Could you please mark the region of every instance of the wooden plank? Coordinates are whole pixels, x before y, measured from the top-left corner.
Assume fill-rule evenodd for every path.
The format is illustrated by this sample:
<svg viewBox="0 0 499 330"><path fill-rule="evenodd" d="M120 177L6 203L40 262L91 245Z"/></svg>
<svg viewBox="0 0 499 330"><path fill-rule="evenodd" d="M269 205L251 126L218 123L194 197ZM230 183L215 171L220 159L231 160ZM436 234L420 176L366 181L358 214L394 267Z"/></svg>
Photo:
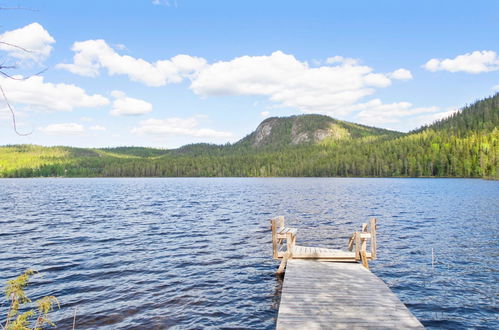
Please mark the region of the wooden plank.
<svg viewBox="0 0 499 330"><path fill-rule="evenodd" d="M377 248L376 233L377 220L376 218L372 218L370 221L371 239L371 251L372 259L376 259L376 252Z"/></svg>
<svg viewBox="0 0 499 330"><path fill-rule="evenodd" d="M278 258L278 247L277 228L277 220L278 219L274 218L270 220L271 222L272 239L273 253L273 258L276 259Z"/></svg>
<svg viewBox="0 0 499 330"><path fill-rule="evenodd" d="M361 260L362 264L365 268L369 269L367 257L365 249L361 250Z"/></svg>
<svg viewBox="0 0 499 330"><path fill-rule="evenodd" d="M277 329L336 329L340 328L357 329L371 328L396 329L424 329L421 324L380 279L358 263L338 263L290 259L287 264L277 322Z"/></svg>
<svg viewBox="0 0 499 330"><path fill-rule="evenodd" d="M284 237L287 233L291 233L295 235L297 234L297 230L296 228L284 227L285 228L281 228L278 232L278 235L282 235Z"/></svg>
<svg viewBox="0 0 499 330"><path fill-rule="evenodd" d="M295 245L292 251L293 253L293 259L304 259L313 260L332 261L336 261L353 262L358 261L355 256L355 252L345 251L341 250L320 248L315 248L315 252L309 252L311 248L300 246ZM284 257L285 251L278 251L278 258L280 259ZM371 252L366 252L366 260L372 260Z"/></svg>
<svg viewBox="0 0 499 330"><path fill-rule="evenodd" d="M360 234L361 233L355 232L355 256L356 260L360 260L360 249L361 245Z"/></svg>

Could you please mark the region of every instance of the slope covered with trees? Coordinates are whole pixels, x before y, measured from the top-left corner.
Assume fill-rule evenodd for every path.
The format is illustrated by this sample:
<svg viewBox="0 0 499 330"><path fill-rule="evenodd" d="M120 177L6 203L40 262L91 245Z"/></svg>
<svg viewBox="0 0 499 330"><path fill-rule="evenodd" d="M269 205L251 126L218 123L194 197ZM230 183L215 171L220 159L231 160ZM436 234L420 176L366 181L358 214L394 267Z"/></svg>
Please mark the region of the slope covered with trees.
<svg viewBox="0 0 499 330"><path fill-rule="evenodd" d="M237 143L224 145L194 144L171 150L134 147L126 147L102 149L92 149L22 145L0 147L0 177L79 176L133 177L138 176L329 176L418 177L422 176L441 177L479 177L498 178L499 122L499 94L470 105L448 118L406 134L339 121L326 116L314 115L293 116L284 118L270 118L261 123L255 131Z"/></svg>

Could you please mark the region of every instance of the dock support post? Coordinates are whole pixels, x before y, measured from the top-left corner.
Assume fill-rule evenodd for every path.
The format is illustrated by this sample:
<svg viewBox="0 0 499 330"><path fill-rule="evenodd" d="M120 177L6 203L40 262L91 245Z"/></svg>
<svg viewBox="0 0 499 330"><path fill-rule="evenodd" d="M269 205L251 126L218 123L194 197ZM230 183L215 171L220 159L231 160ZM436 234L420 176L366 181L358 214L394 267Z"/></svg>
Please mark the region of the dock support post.
<svg viewBox="0 0 499 330"><path fill-rule="evenodd" d="M372 218L370 221L371 241L371 258L372 260L376 259L377 242L376 239L376 230L377 220L376 218Z"/></svg>
<svg viewBox="0 0 499 330"><path fill-rule="evenodd" d="M285 253L282 259L279 267L276 274L281 275L284 273L284 270L286 266L288 259L291 255L291 254L289 251Z"/></svg>

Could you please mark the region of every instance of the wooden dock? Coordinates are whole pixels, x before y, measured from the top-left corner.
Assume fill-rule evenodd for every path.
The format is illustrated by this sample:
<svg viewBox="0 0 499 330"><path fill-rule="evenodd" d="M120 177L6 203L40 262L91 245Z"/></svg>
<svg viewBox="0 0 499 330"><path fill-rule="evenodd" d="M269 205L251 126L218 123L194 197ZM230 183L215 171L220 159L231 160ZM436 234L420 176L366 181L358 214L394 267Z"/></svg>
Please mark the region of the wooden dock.
<svg viewBox="0 0 499 330"><path fill-rule="evenodd" d="M287 264L277 322L277 329L363 329L367 328L390 329L424 329L421 323L391 291L384 282L359 263L331 262L291 259Z"/></svg>
<svg viewBox="0 0 499 330"><path fill-rule="evenodd" d="M351 251L355 244L355 252L313 247L304 247L296 245L297 229L285 227L283 216L271 220L272 228L274 259L282 259L278 274L285 273L276 329L425 329L422 325L381 279L369 271L367 260L373 260L376 256L376 219L371 220L369 232L367 223L363 225L361 231L353 234L348 245ZM371 253L366 252L367 239L371 239ZM279 251L280 246L286 241L286 251Z"/></svg>

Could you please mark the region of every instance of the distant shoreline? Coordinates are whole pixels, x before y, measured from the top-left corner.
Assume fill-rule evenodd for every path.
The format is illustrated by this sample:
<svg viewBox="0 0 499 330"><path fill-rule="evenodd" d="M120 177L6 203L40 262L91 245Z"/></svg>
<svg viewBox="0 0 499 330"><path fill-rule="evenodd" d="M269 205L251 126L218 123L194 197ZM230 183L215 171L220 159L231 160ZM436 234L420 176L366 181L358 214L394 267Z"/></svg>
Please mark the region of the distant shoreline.
<svg viewBox="0 0 499 330"><path fill-rule="evenodd" d="M378 177L370 176L363 176L365 177L357 176L312 176L125 176L121 177L111 176L38 176L36 177L0 177L0 180L7 179L145 179L180 179L220 179L224 178L231 179L235 178L244 179L291 179L295 178L304 179L304 178L317 179L321 178L326 179L400 179L476 179L490 181L499 181L499 178L487 177L437 177L423 176L417 177L395 176Z"/></svg>

